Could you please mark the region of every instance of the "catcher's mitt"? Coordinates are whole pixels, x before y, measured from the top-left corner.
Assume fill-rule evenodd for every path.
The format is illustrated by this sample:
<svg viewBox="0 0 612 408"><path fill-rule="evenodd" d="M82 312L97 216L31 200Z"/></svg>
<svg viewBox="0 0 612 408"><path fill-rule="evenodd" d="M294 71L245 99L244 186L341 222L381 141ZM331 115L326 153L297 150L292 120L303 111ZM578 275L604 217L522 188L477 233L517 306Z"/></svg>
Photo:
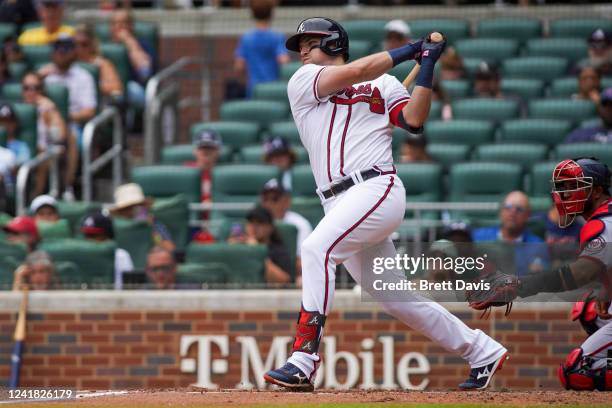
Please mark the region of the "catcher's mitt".
<svg viewBox="0 0 612 408"><path fill-rule="evenodd" d="M480 318L490 315L491 307L497 307L506 306L505 316L509 315L512 308L512 301L516 298L519 285L517 277L497 271L481 278L484 288L480 290L474 290L466 292L466 298L470 307L476 310L484 310Z"/></svg>

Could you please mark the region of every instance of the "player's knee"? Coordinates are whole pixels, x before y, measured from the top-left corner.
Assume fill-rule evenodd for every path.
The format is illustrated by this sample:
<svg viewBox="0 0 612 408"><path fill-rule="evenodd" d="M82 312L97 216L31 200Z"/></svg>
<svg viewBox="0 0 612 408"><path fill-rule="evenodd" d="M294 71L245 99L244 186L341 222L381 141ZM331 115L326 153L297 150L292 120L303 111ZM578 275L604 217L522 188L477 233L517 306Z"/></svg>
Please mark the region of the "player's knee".
<svg viewBox="0 0 612 408"><path fill-rule="evenodd" d="M594 360L587 356L583 356L583 350L580 348L576 348L569 353L565 362L558 368L558 377L563 387L568 390L593 390L597 389L603 391L608 390L612 390L612 371L606 366L599 369L592 369Z"/></svg>
<svg viewBox="0 0 612 408"><path fill-rule="evenodd" d="M301 246L301 255L302 259L312 256L320 256L321 252L324 250L321 241L317 239L317 238L314 234L310 234L303 242Z"/></svg>

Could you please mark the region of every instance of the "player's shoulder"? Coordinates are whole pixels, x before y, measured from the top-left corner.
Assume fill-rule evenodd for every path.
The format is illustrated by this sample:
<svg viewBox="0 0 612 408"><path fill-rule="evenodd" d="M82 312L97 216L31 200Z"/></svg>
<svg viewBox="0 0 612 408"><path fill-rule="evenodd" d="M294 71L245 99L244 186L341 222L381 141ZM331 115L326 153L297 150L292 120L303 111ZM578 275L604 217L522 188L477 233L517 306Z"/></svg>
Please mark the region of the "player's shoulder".
<svg viewBox="0 0 612 408"><path fill-rule="evenodd" d="M290 78L288 82L288 87L289 89L294 86L302 86L305 84L300 81L310 81L314 79L325 67L320 65L312 64L305 64L296 70L296 71Z"/></svg>

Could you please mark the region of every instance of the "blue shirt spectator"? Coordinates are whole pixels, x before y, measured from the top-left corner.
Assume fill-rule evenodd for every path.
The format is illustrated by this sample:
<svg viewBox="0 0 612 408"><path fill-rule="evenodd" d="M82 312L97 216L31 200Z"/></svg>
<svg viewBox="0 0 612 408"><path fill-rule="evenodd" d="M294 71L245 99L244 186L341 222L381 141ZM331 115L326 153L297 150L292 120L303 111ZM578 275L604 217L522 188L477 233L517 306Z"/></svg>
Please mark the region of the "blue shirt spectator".
<svg viewBox="0 0 612 408"><path fill-rule="evenodd" d="M252 2L251 10L257 28L244 34L240 39L239 44L235 52L235 70L241 73L246 70L248 78L247 90L246 95L250 97L255 86L260 83L278 80L280 76L280 65L287 63L289 59L285 44L285 34L271 30L270 25L274 5L272 1Z"/></svg>
<svg viewBox="0 0 612 408"><path fill-rule="evenodd" d="M7 141L7 148L12 151L16 158L16 163L18 166L31 159L32 155L29 146L23 141L16 139L11 140Z"/></svg>
<svg viewBox="0 0 612 408"><path fill-rule="evenodd" d="M567 136L564 142L567 143L612 143L612 88L607 88L600 94L600 102L598 106L598 113L601 119L601 124L593 127L576 129Z"/></svg>

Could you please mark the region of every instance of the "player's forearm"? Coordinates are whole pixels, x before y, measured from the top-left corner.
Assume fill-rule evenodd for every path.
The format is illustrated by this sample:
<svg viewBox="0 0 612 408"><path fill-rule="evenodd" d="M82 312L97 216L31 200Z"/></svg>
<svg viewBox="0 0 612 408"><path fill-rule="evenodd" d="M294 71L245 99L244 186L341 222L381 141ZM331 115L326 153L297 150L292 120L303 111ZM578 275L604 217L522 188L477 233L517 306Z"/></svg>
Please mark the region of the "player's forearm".
<svg viewBox="0 0 612 408"><path fill-rule="evenodd" d="M601 270L601 266L595 262L580 258L578 260L570 264L553 269L535 273L531 273L520 279L521 283L518 294L522 297L527 297L542 292L554 293L574 290L595 280L598 274Z"/></svg>
<svg viewBox="0 0 612 408"><path fill-rule="evenodd" d="M431 105L432 93L431 89L420 86L416 86L413 91L410 102L404 106L402 113L407 124L414 128L421 128L427 119Z"/></svg>

